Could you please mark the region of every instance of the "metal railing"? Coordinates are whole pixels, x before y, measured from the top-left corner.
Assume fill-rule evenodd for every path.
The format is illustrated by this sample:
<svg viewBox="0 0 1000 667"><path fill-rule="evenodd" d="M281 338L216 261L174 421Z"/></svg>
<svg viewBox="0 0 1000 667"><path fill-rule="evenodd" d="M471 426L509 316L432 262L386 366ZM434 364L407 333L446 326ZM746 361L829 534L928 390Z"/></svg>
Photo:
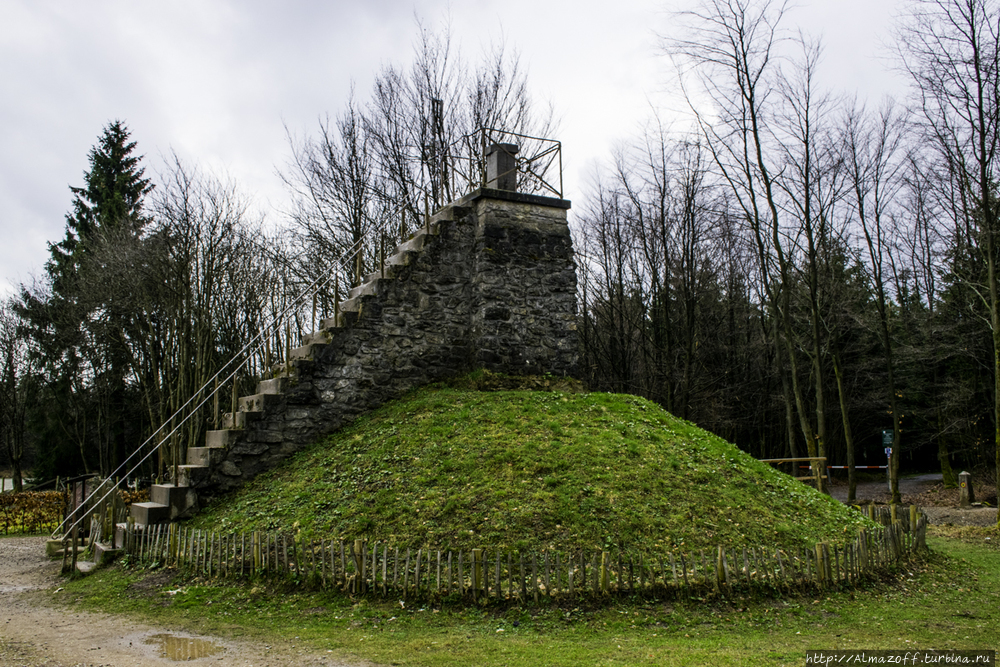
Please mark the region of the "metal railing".
<svg viewBox="0 0 1000 667"><path fill-rule="evenodd" d="M52 534L53 539L67 534L84 522L87 517L105 506L108 498L119 489L117 480L130 478L157 453L166 452L170 460L169 467L173 483L178 484L180 462L186 446L182 447L180 435L184 427L210 404L214 404L215 423L218 427L219 400L224 391L230 393L231 411L235 428L235 416L238 411L239 381L245 370L257 354L272 360L270 340L276 337L284 339L284 350L274 350L279 363L290 370L291 332L290 320L312 308L314 325L316 296L332 287L334 299L334 317L338 316L339 301L341 296L340 273L361 275L359 259L366 243L375 235L382 255L381 262L384 268L385 238L393 235L391 216L369 231L369 237L356 240L332 264L339 269L314 279L276 314L264 323L263 327L247 342L200 387L131 454L89 494L88 499L69 512ZM274 367L265 369L265 375L274 375ZM429 211L425 211L425 218L429 217ZM100 498L93 500L101 492Z"/></svg>
<svg viewBox="0 0 1000 667"><path fill-rule="evenodd" d="M334 318L338 317L340 295L339 274L356 275L355 281L360 285L362 252L366 246L374 243L383 271L386 252L386 239L397 237L396 220L404 218L406 207L405 203L374 222L366 237L357 239L332 262L335 270L312 280L280 310L213 375L200 387L131 454L91 492L90 499L103 492L96 502L85 502L70 512L52 534L53 538L66 534L79 525L117 490L117 479L129 479L156 454L167 452L174 484L178 484L180 462L187 445L182 446L181 430L212 402L214 409L215 425L218 429L219 403L223 393L229 391L234 428L238 406L240 378L252 378L253 374L244 372L257 354L271 360L270 340L284 339L284 350L273 351L290 368L291 334L290 321L312 310L311 320L315 328L317 296L333 288ZM541 193L561 198L563 191L561 142L492 128L485 128L464 136L451 144L439 157L435 166L429 164L426 154L419 158L428 170L435 209L487 185L486 151L492 145L516 143L519 148L512 171L516 175L516 191L530 194ZM431 213L430 201L424 197L424 225L429 225ZM407 231L405 224L400 224L397 231L401 242Z"/></svg>
<svg viewBox="0 0 1000 667"><path fill-rule="evenodd" d="M510 144L519 146L512 171L516 178L516 191L531 194L540 194L562 198L563 186L561 142L492 128L484 128L479 131L462 136L444 149L435 153L425 150L420 157L426 168L431 200L438 206L471 193L480 188L487 187L487 169L486 156L490 146Z"/></svg>

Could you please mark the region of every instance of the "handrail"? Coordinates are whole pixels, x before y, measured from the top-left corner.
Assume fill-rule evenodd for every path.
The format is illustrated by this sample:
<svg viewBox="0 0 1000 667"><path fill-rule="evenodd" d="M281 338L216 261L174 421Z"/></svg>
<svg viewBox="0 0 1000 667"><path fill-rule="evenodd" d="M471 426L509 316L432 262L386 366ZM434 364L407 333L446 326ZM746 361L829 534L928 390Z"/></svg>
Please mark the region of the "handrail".
<svg viewBox="0 0 1000 667"><path fill-rule="evenodd" d="M309 300L337 279L336 272L316 278L301 292L292 298L285 307L261 327L260 331L246 343L204 384L199 388L110 474L94 490L90 497L94 496L109 482L117 477L121 471L176 419L176 423L146 454L127 470L124 476L129 477L163 447L186 424L231 381L235 383L238 372L252 359L252 355L264 349L266 340L281 328L288 316L306 304ZM350 272L351 264L363 248L366 238L358 239L331 262L343 271ZM50 536L64 535L80 524L88 516L86 511L67 527L67 523L84 504L73 509L56 528ZM402 211L401 207L388 214L382 224L370 229L368 234L386 234L392 219ZM112 485L94 505L102 504L118 488ZM177 451L174 455L174 483L177 484ZM223 376L237 359L242 359L227 375ZM204 392L205 396L199 403L196 398ZM183 414L193 403L198 404ZM290 363L286 354L285 364Z"/></svg>
<svg viewBox="0 0 1000 667"><path fill-rule="evenodd" d="M458 199L480 188L486 187L487 179L485 162L487 149L494 144L516 143L521 154L514 156L514 168L497 176L516 173L519 192L543 192L562 198L563 188L561 142L554 140L493 128L483 128L474 132L461 136L450 144L430 152L422 151L419 158L412 158L426 168L432 197L439 198L434 202L436 206L446 203L438 197ZM549 175L554 166L556 174ZM558 180L558 186L550 181Z"/></svg>
<svg viewBox="0 0 1000 667"><path fill-rule="evenodd" d="M124 474L128 478L171 440L208 402L216 397L220 389L232 381L234 396L233 414L235 419L235 385L238 372L258 353L265 348L270 336L279 331L289 315L301 308L338 277L334 270L328 275L316 278L273 317L204 384L199 388L107 477L97 487L91 495L95 495L160 435L155 445ZM483 128L460 138L451 144L443 158L451 161L451 188L454 193L455 161L468 163L468 169L463 175L470 190L466 194L486 185L485 152L489 145L509 142L513 138L539 143L539 149L529 157L516 157L515 169L525 180L518 189L530 186L563 197L561 142L493 128ZM408 209L405 203L389 212L369 230L366 238L359 238L331 263L348 274L354 261L363 248L364 243L375 234L384 236L397 216ZM64 530L66 523L77 513L78 507L69 513L51 535L68 533L88 516L86 511ZM548 171L557 159L558 188L549 182ZM450 152L462 142L469 149L467 156ZM174 484L178 479L178 451L173 451ZM94 505L100 505L117 489L113 485ZM476 157L471 139L478 139L481 154ZM429 206L425 198L425 224L430 218ZM436 208L445 202L434 201ZM196 399L204 393L204 397L199 403ZM478 165L479 174L472 173ZM285 364L289 363L286 350ZM242 360L232 367L237 358ZM175 424L164 435L170 424Z"/></svg>

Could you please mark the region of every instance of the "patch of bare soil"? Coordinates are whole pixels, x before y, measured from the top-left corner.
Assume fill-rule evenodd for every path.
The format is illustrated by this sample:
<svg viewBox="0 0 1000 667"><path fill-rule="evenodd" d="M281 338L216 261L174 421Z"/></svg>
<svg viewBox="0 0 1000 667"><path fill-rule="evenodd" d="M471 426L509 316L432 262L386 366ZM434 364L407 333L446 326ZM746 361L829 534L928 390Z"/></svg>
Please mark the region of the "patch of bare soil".
<svg viewBox="0 0 1000 667"><path fill-rule="evenodd" d="M138 623L122 617L63 608L58 605L61 561L51 561L44 554L44 537L0 539L0 667L136 667L179 664L233 666L267 666L290 665L322 666L347 665L323 654L308 652L284 642L276 642L271 645L199 635ZM215 654L198 657L185 647L206 644L219 650ZM164 650L171 651L175 659L164 658ZM165 635L176 640L168 643Z"/></svg>

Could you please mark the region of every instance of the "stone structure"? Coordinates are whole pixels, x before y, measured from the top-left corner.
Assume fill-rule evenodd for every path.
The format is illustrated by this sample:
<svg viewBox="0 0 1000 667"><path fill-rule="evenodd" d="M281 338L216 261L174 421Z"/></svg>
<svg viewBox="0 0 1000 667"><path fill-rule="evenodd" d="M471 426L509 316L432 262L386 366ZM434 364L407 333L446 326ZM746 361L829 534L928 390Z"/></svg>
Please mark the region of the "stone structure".
<svg viewBox="0 0 1000 667"><path fill-rule="evenodd" d="M511 374L575 375L577 360L575 265L566 217L568 201L483 188L447 206L431 218L427 227L396 248L381 271L371 275L340 304L338 317L325 320L320 331L304 336L303 347L292 350L289 370L259 383L257 394L239 399L239 412L223 417L224 430L208 432L205 446L188 448L188 465L180 467L178 484L153 486L151 503L138 504L132 512L137 523L148 524L188 515L197 509L199 494L231 490L363 414L421 385L479 368ZM514 155L510 150L498 152L500 159ZM496 181L509 184L500 173Z"/></svg>
<svg viewBox="0 0 1000 667"><path fill-rule="evenodd" d="M959 495L960 507L965 508L970 508L975 501L975 497L970 473L964 471L959 474Z"/></svg>

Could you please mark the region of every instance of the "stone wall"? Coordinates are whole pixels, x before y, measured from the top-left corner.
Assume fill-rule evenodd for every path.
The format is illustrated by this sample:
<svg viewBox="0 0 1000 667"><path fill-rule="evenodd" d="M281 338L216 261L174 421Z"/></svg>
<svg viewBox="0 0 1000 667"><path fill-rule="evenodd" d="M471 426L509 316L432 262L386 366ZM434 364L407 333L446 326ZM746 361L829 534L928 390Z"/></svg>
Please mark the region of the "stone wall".
<svg viewBox="0 0 1000 667"><path fill-rule="evenodd" d="M570 202L485 188L454 203L433 216L429 233L422 232L400 246L387 263L384 275L373 275L342 307L339 318L325 322L322 330L305 338L306 346L295 351L290 374L261 383L258 394L240 399L240 412L226 417L230 429L212 432L197 465L184 466L190 484L203 490L222 491L235 487L370 410L419 386L479 368L511 374L575 375L577 360L575 263L565 214Z"/></svg>

